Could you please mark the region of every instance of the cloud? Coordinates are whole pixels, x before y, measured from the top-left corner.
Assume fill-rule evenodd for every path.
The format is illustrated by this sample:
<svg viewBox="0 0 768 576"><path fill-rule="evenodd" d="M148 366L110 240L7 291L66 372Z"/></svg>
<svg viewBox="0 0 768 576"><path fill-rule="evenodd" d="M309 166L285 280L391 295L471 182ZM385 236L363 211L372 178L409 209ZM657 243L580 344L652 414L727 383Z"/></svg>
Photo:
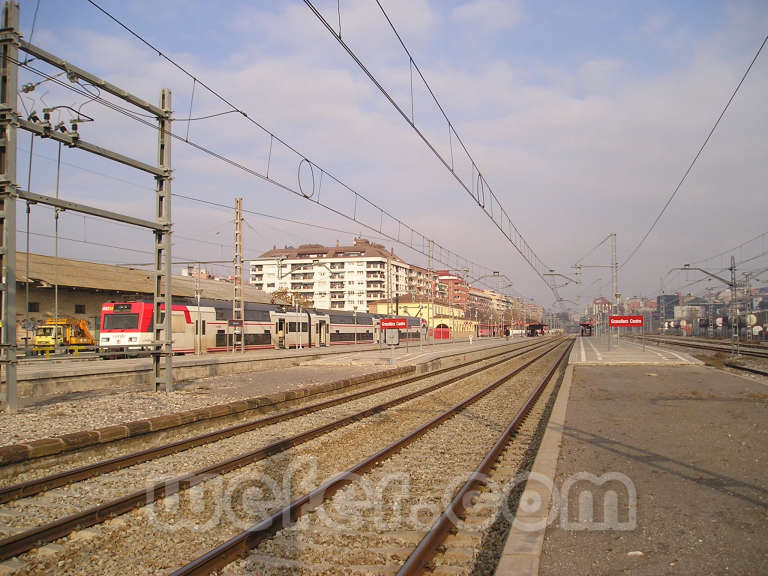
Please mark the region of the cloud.
<svg viewBox="0 0 768 576"><path fill-rule="evenodd" d="M521 3L516 0L476 0L456 6L452 12L452 17L458 24L471 28L475 33L482 34L487 31L496 31L513 28L521 21L523 14Z"/></svg>
<svg viewBox="0 0 768 576"><path fill-rule="evenodd" d="M408 5L386 5L453 122L514 222L543 260L563 272L609 232L618 232L620 258L641 237L676 184L757 47L743 39L742 23L751 22L755 29L768 22L765 12L737 11L714 32L686 45L692 59L639 74L631 59L610 46L568 62L544 57L535 67L514 62L504 45L479 45L471 68L435 49L452 17L471 18L483 1L445 13L421 1L411 23ZM349 185L448 248L513 277L518 290L549 302L545 287L438 161L306 9L289 5L274 11L233 12L243 25L231 27L232 45L213 54L170 36L163 49L297 149ZM643 250L619 277L625 295L658 291L658 277L675 265L708 255L764 231L768 200L761 192L768 175L764 134L768 127L763 101L768 90L767 60L762 56L698 165ZM162 86L172 87L177 118L188 115L192 83L147 49L83 20L74 27L79 33L58 34L42 12L38 38L42 46L154 103ZM246 210L276 214L376 237L375 233L174 140L173 147L174 191L230 205L235 196L244 196ZM151 218L152 179L93 159L78 150L65 150L65 160L148 185L144 194L113 180L65 167L63 195L74 200L81 196L100 206ZM410 69L386 37L386 23L357 4L342 2L345 33L366 51L365 61L405 107L410 108ZM190 124L190 138L258 170L266 169L271 139L238 114ZM98 121L81 125L81 137L154 163L156 135L149 129L93 103L85 107ZM246 251L250 254L276 245L347 240L344 235L245 215L257 232L246 229ZM218 242L228 210L175 199L173 228L180 235ZM417 93L415 117L442 150L450 151L447 129ZM297 183L298 159L273 145L271 175L292 186ZM344 212L355 212L355 196L324 181L320 196ZM218 260L221 249L178 239L177 253ZM224 106L197 86L192 116L220 112ZM51 163L35 160L34 183L37 192L52 193ZM479 26L514 25L523 16L515 3L511 15L492 9L478 12L494 20ZM46 83L48 104L73 104L74 96ZM111 243L132 247L137 236L118 230ZM34 150L56 158L51 142L37 141ZM396 251L416 264L425 264L421 257L396 245ZM78 220L72 217L70 235L78 235ZM173 130L184 136L187 126L179 121ZM366 219L375 229L379 222L374 212ZM51 222L48 218L38 221L41 232ZM594 262L607 262L607 254L599 253Z"/></svg>

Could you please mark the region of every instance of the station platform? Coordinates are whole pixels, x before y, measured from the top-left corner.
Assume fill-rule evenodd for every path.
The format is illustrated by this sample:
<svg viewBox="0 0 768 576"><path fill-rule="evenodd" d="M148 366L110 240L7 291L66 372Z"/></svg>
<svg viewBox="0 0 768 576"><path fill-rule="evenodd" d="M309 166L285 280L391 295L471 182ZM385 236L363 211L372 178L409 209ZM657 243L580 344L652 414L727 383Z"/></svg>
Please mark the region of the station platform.
<svg viewBox="0 0 768 576"><path fill-rule="evenodd" d="M511 529L496 575L523 574L547 576L621 574L768 574L768 417L768 384L700 365L634 365L594 366L578 364L569 367Z"/></svg>
<svg viewBox="0 0 768 576"><path fill-rule="evenodd" d="M622 338L617 339L615 334L610 342L606 336L578 337L570 355L569 364L580 365L680 365L702 364L700 361L683 352L672 350L647 343L643 344L639 341Z"/></svg>

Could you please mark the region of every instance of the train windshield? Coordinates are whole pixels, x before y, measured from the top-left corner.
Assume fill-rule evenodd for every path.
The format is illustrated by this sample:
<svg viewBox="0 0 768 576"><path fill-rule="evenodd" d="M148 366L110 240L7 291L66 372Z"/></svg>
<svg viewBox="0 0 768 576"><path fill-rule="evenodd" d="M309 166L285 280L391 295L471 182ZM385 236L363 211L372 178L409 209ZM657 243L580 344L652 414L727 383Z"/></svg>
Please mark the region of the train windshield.
<svg viewBox="0 0 768 576"><path fill-rule="evenodd" d="M108 314L104 316L104 320L102 330L134 330L138 328L139 316L136 312L135 314Z"/></svg>

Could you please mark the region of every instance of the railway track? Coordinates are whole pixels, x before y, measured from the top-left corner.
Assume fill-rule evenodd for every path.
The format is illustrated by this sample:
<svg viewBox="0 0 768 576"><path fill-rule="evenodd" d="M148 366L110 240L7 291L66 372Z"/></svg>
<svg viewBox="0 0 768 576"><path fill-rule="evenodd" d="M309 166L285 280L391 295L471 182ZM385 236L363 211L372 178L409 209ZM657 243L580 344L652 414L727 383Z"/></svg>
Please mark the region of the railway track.
<svg viewBox="0 0 768 576"><path fill-rule="evenodd" d="M695 349L732 353L732 344L728 343L709 342L699 339L675 338L652 336L645 336L646 341L655 343L672 345ZM758 345L750 345L739 342L739 351L741 355L763 358L768 358L768 348Z"/></svg>
<svg viewBox="0 0 768 576"><path fill-rule="evenodd" d="M732 351L732 344L700 339L681 339L666 337L650 337L646 336L646 341L687 348L701 350L707 350L715 352L726 352L730 354ZM740 355L761 358L768 358L768 349L760 345L752 345L740 343L739 348ZM768 371L753 367L745 366L732 362L723 362L723 365L729 368L765 377L768 377ZM633 339L638 340L634 336Z"/></svg>
<svg viewBox="0 0 768 576"><path fill-rule="evenodd" d="M393 573L393 565L399 564L398 575L421 574L434 560L449 533L467 513L467 500L483 482L553 377L566 360L572 343L560 343L529 364L512 371L308 493L174 572L173 576L203 575L222 569L224 574L282 573ZM356 491L363 484L376 487L399 473L413 480L409 491L384 511L366 502L360 515ZM410 510L442 511L426 530L418 519L404 531L401 512L404 508ZM515 377L535 363L545 366L545 375L536 382L524 384ZM480 463L467 473L468 464L483 454ZM453 490L452 482L458 478L465 478L457 491ZM440 505L446 494L453 496L446 508ZM511 396L520 396L510 403Z"/></svg>
<svg viewBox="0 0 768 576"><path fill-rule="evenodd" d="M358 391L333 394L328 399L314 402L302 402L296 407L268 415L255 417L240 414L211 422L193 422L169 432L164 430L154 434L154 438L149 434L140 437L121 440L106 445L90 446L77 450L11 465L0 468L0 504L112 471L118 470L157 458L173 454L329 408L445 374L458 373L462 370L489 361L503 361L510 354L515 354L541 346L538 341L517 346L494 348L479 357L450 366L416 375L362 386ZM138 450L133 449L138 445L151 445ZM107 458L98 458L103 453L109 454Z"/></svg>
<svg viewBox="0 0 768 576"><path fill-rule="evenodd" d="M124 519L109 519L150 503L182 498L193 489L238 470L253 474L259 466L279 466L279 459L298 447L310 448L313 443L335 441L350 428L383 429L379 421L384 417L394 424L413 425L444 405L445 399L464 395L478 387L477 375L495 374L509 362L530 365L559 343L547 340L514 348L491 358L487 357L432 373L395 382L343 397L321 402L219 431L137 453L31 480L3 489L4 506L0 510L0 516L6 536L0 543L0 558L6 559L25 552L24 566L36 566L31 572L49 569L49 557L58 557L60 543L40 548L44 544L72 534L68 542L90 542L82 528L104 523L119 527ZM131 523L146 521L140 509L129 514ZM67 564L66 558L57 562L57 568ZM95 573L91 566L80 573ZM69 568L78 573L77 562ZM157 481L148 483L150 476ZM182 469L191 470L180 475Z"/></svg>
<svg viewBox="0 0 768 576"><path fill-rule="evenodd" d="M765 377L768 377L768 371L763 370L755 368L744 366L730 362L724 362L723 364L728 367L742 371L747 372Z"/></svg>

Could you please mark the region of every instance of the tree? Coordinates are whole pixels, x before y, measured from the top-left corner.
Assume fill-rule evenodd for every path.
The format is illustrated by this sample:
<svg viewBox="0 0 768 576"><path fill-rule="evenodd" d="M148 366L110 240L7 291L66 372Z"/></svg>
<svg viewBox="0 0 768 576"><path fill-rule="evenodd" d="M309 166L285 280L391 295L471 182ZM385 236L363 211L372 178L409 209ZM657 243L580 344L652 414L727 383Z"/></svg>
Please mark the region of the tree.
<svg viewBox="0 0 768 576"><path fill-rule="evenodd" d="M310 308L312 307L313 303L301 294L296 292L293 292L285 288L279 288L272 293L270 300L271 303L280 305L293 307L298 306L303 309Z"/></svg>

